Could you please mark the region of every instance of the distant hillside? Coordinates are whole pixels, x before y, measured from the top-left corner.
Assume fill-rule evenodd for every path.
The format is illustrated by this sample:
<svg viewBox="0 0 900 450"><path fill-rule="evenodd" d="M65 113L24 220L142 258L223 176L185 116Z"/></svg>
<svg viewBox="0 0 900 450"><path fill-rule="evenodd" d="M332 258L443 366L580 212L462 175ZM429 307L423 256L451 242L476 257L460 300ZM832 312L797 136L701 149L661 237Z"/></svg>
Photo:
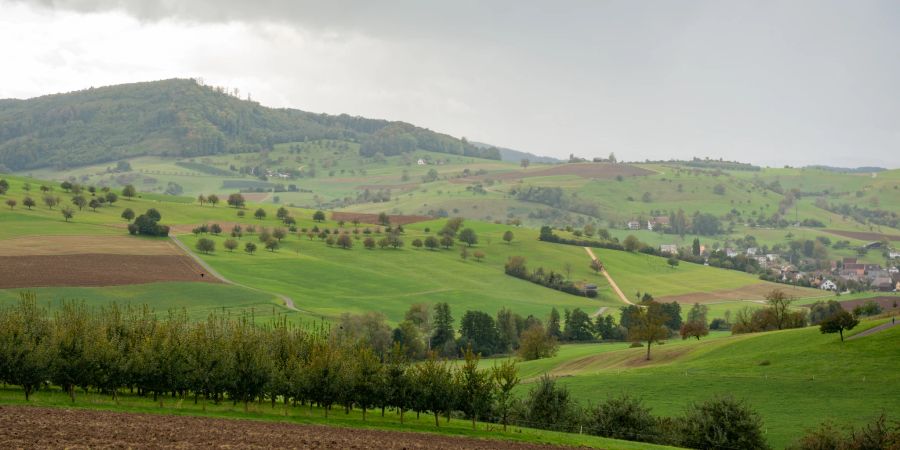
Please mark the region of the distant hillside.
<svg viewBox="0 0 900 450"><path fill-rule="evenodd" d="M493 148L499 150L502 161L519 163L523 159L527 159L531 162L546 163L561 163L566 161L552 157L542 156L507 148L494 146L489 144L477 142L472 142L472 144L481 149L489 149Z"/></svg>
<svg viewBox="0 0 900 450"><path fill-rule="evenodd" d="M272 149L273 144L318 139L341 139L361 143L360 152L365 156L398 154L420 149L443 153L501 159L497 149L483 149L458 139L405 123L369 119L342 114L337 116L311 113L298 110L269 108L252 101L239 99L219 89L202 85L190 79L172 79L89 89L70 93L44 96L26 100L0 100L0 164L12 170L46 167L64 168L143 155L194 156Z"/></svg>
<svg viewBox="0 0 900 450"><path fill-rule="evenodd" d="M888 169L880 167L870 167L866 166L853 168L837 167L821 165L813 165L809 166L806 166L806 168L823 170L828 171L840 173L873 173L882 172L888 170Z"/></svg>

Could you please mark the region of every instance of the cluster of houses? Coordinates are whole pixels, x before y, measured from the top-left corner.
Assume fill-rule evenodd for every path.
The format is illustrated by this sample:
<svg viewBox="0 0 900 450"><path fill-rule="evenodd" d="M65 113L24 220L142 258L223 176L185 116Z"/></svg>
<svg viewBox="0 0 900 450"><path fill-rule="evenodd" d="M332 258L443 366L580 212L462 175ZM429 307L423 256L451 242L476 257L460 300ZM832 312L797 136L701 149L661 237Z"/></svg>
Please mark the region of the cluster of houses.
<svg viewBox="0 0 900 450"><path fill-rule="evenodd" d="M658 216L656 217L652 217L645 222L640 221L636 220L632 220L627 222L627 228L631 230L635 230L646 229L650 231L658 230L658 229L666 227L669 225L669 217L665 216Z"/></svg>
<svg viewBox="0 0 900 450"><path fill-rule="evenodd" d="M749 258L755 259L761 269L778 281L808 286L825 290L838 291L841 287L850 284L856 284L874 290L885 292L895 291L900 292L900 266L895 265L885 268L878 264L871 264L859 262L857 258L844 258L838 261L832 261L830 270L819 270L808 272L801 271L794 265L783 259L779 254L773 253L762 254L759 248L751 247L743 250L728 248L717 250L732 258L743 255ZM659 246L660 253L674 255L678 254L680 248L675 244L664 244ZM900 259L900 252L889 252L890 260ZM705 246L701 246L700 252L703 256L708 254Z"/></svg>

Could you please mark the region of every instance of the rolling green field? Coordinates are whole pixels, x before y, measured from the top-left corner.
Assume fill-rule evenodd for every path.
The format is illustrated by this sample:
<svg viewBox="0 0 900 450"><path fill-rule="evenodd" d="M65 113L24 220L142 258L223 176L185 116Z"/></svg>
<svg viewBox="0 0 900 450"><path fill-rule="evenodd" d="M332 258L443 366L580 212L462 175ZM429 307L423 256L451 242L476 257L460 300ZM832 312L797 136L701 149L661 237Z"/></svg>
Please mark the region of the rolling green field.
<svg viewBox="0 0 900 450"><path fill-rule="evenodd" d="M734 336L716 332L701 341L672 340L653 348L651 363L644 362L645 347L632 349L625 343L564 345L556 357L519 363L519 370L524 380L533 381L543 373L560 376L560 382L567 386L575 398L586 404L625 392L641 398L657 415L678 415L689 402L705 400L717 395L729 395L746 400L762 415L768 439L775 448L782 448L789 444L804 430L830 419L842 424L860 424L869 421L882 412L893 418L900 416L900 407L895 400L900 397L900 362L897 356L900 327L895 327L862 338L841 343L836 334L820 334L818 327ZM861 323L850 335L886 322L881 319ZM520 388L521 393L528 389L527 383Z"/></svg>

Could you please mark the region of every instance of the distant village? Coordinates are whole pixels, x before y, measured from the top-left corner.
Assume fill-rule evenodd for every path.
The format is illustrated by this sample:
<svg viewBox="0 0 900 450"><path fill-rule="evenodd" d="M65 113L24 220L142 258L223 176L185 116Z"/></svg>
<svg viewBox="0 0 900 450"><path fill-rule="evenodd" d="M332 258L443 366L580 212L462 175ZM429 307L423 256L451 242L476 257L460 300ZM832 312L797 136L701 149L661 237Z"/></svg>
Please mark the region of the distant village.
<svg viewBox="0 0 900 450"><path fill-rule="evenodd" d="M699 253L708 263L710 256L724 256L731 259L750 260L755 261L762 279L783 283L837 292L854 292L868 290L887 292L900 292L900 250L888 247L885 242L876 241L868 243L859 251L881 251L885 257L886 267L876 263L865 263L854 257L845 257L831 260L829 265L824 266L818 261L790 251L790 246L777 246L771 249L754 245L740 245L730 244L720 248L710 248L700 244ZM659 216L641 221L633 220L627 222L627 228L631 230L641 230L658 231L669 226L669 217ZM677 256L693 250L690 248L681 248L675 244L661 244L658 249L660 254Z"/></svg>

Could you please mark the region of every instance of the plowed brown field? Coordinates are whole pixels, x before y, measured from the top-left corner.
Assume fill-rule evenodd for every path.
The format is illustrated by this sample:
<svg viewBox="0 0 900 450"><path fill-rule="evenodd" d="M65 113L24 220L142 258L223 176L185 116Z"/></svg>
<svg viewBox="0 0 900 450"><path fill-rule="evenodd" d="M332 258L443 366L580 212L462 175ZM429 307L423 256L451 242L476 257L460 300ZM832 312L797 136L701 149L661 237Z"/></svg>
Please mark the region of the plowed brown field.
<svg viewBox="0 0 900 450"><path fill-rule="evenodd" d="M825 229L826 232L844 237L867 241L879 241L883 240L896 241L900 241L900 235L886 234L871 232L850 231L827 229Z"/></svg>
<svg viewBox="0 0 900 450"><path fill-rule="evenodd" d="M485 440L420 433L369 430L270 422L98 411L12 406L0 407L0 448L258 448L361 449L558 449L562 447L493 440Z"/></svg>
<svg viewBox="0 0 900 450"><path fill-rule="evenodd" d="M68 255L0 256L0 289L11 288L65 286L104 286L138 284L169 281L192 281L219 282L216 278L209 276L191 257L184 255L127 255L105 254L76 254Z"/></svg>

